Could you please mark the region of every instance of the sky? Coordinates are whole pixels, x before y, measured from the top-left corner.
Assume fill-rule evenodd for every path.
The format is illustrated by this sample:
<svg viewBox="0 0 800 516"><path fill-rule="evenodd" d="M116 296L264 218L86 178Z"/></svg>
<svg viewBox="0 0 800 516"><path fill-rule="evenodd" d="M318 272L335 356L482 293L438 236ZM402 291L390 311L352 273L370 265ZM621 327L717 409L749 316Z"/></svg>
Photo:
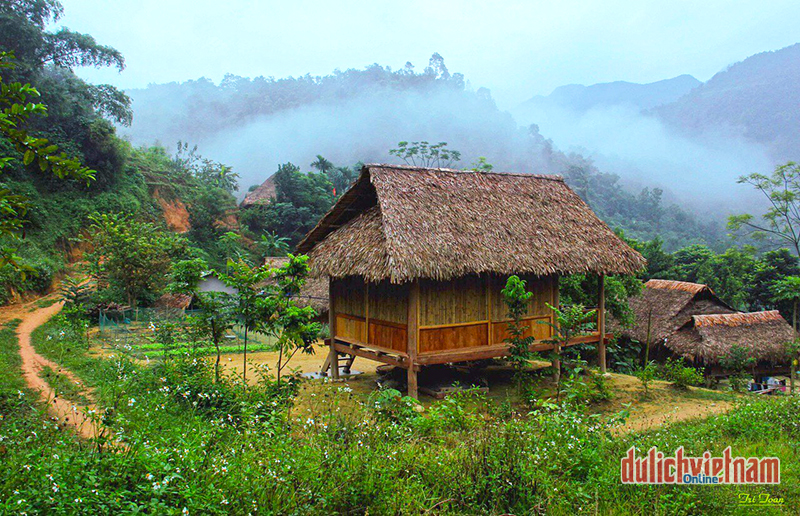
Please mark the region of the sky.
<svg viewBox="0 0 800 516"><path fill-rule="evenodd" d="M583 0L535 1L413 0L386 2L375 0L295 0L277 2L260 0L62 0L66 12L56 25L91 34L101 43L113 46L125 55L127 67L124 71L81 69L77 73L91 82L112 84L126 89L206 77L218 82L226 73L249 77L270 76L326 75L336 69L359 68L374 63L400 68L409 60L421 71L432 52L440 52L451 72L463 72L473 88L488 87L501 108L510 108L536 94L547 94L563 84L589 84L619 80L647 83L687 73L704 81L727 66L758 52L779 49L800 41L800 3L796 0L743 1L727 0Z"/></svg>

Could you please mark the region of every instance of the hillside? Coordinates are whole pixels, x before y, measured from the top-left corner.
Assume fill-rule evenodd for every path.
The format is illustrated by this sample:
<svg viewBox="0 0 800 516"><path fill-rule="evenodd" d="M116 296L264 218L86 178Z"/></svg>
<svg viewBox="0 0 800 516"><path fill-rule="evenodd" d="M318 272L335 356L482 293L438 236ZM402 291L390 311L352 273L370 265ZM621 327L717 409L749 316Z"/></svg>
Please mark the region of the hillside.
<svg viewBox="0 0 800 516"><path fill-rule="evenodd" d="M727 132L743 136L750 140L766 145L773 159L778 162L798 159L800 152L800 90L796 87L800 79L800 43L779 50L759 53L729 67L675 102L657 108L653 111L669 124L689 133Z"/></svg>

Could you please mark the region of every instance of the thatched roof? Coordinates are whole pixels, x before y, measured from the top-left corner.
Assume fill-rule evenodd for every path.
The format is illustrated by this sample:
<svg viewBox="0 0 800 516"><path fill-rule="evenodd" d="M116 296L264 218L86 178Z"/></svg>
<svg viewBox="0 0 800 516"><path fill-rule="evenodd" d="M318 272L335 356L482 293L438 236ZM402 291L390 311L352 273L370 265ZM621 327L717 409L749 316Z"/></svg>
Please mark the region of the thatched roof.
<svg viewBox="0 0 800 516"><path fill-rule="evenodd" d="M274 178L276 174L274 174L269 177L258 187L247 194L241 203L241 207L244 208L254 205L259 204L265 205L269 204L276 195L276 186Z"/></svg>
<svg viewBox="0 0 800 516"><path fill-rule="evenodd" d="M675 353L693 360L700 360L707 364L714 364L727 355L735 345L741 346L749 351L749 355L761 361L780 362L785 359L784 344L796 338L792 328L783 318L777 310L752 313L744 313L695 315L673 336L667 339L665 345Z"/></svg>
<svg viewBox="0 0 800 516"><path fill-rule="evenodd" d="M703 284L657 279L650 279L644 286L640 294L629 299L629 305L634 313L635 321L631 328L621 329L623 334L641 342L647 342L648 320L650 327L650 343L662 342L685 324L693 315L702 314L731 313L736 311L718 298L711 288ZM615 320L609 325L613 329L619 329Z"/></svg>
<svg viewBox="0 0 800 516"><path fill-rule="evenodd" d="M183 294L165 293L154 303L155 308L184 310L189 307L193 299L193 296L189 294Z"/></svg>
<svg viewBox="0 0 800 516"><path fill-rule="evenodd" d="M540 275L588 272L612 274L634 272L645 266L644 258L618 238L565 183L561 177L526 174L505 174L387 165L365 165L355 183L298 246L298 252L309 253L312 270L315 274L336 277L361 276L370 281L390 280L397 284L417 278L446 279L484 272L504 274L529 273Z"/></svg>
<svg viewBox="0 0 800 516"><path fill-rule="evenodd" d="M329 307L329 301L328 282L327 278L309 277L295 300L298 306L310 306L316 310L320 315L326 314ZM276 268L283 267L289 261L289 257L266 257L265 264L271 268Z"/></svg>

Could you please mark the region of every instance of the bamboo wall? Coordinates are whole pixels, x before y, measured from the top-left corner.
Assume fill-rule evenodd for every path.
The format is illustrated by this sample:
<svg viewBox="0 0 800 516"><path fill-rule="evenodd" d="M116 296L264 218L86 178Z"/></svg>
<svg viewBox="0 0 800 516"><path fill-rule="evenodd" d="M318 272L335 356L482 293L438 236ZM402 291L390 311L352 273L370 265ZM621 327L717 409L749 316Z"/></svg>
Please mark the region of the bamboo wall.
<svg viewBox="0 0 800 516"><path fill-rule="evenodd" d="M350 277L342 279L337 279L332 281L333 303L335 314L335 336L356 343L362 343L375 347L405 352L407 347L407 319L408 285L393 285L387 282L366 285L362 279Z"/></svg>
<svg viewBox="0 0 800 516"><path fill-rule="evenodd" d="M507 278L498 276L471 275L449 281L420 280L418 352L421 354L482 347L502 344L507 337L508 314L501 292ZM332 287L336 317L335 336L342 339L376 348L407 352L408 332L407 324L409 285L393 285L388 282L366 285L359 277L334 280ZM552 337L552 312L545 304L555 304L557 284L557 277L520 276L526 281L527 290L533 293L523 320L526 327L526 336L533 336L537 341Z"/></svg>

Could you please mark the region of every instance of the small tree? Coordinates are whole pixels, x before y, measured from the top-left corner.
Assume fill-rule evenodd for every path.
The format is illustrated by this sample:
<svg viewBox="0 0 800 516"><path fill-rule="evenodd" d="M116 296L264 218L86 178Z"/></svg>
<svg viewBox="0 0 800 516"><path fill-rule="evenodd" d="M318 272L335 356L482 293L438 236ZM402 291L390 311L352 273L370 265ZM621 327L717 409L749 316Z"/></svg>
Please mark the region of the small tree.
<svg viewBox="0 0 800 516"><path fill-rule="evenodd" d="M173 292L192 295L196 306L200 309L199 313L191 318L192 324L199 334L206 336L212 341L216 350L215 373L215 382L219 382L219 372L221 356L221 348L220 343L233 323L233 318L230 295L223 292L200 292L198 288L203 274L208 268L207 263L201 259L178 261L173 267L172 281L168 289Z"/></svg>
<svg viewBox="0 0 800 516"><path fill-rule="evenodd" d="M596 315L596 310L591 310L587 312L584 306L579 304L559 308L546 304L555 314L556 323L545 323L552 327L554 331L553 337L548 342L554 345L552 357L555 365L555 373L557 402L560 402L561 394L561 384L562 348L567 346L572 339L589 334L595 327L593 320Z"/></svg>
<svg viewBox="0 0 800 516"><path fill-rule="evenodd" d="M185 239L149 222L141 222L122 214L94 214L90 216L92 233L87 239L92 248L86 255L88 270L96 281L99 289L109 288L120 294L131 307L135 307L139 299L148 294L152 295L164 287L165 271L169 271L172 261L186 253L187 243Z"/></svg>
<svg viewBox="0 0 800 516"><path fill-rule="evenodd" d="M508 358L512 363L515 370L515 378L519 387L521 382L523 371L532 356L530 345L535 341L533 336L524 336L528 325L522 324L522 319L526 312L529 301L533 294L525 289L526 282L517 276L513 275L508 278L505 288L500 291L508 310L508 315L511 321L507 326L509 337L503 340L509 344L509 354Z"/></svg>
<svg viewBox="0 0 800 516"><path fill-rule="evenodd" d="M277 338L279 355L276 367L277 383L280 388L283 371L298 351L310 354L314 352L313 345L317 340L322 326L312 320L317 316L313 307L297 307L294 301L304 283L308 273L307 256L297 256L289 255L289 262L282 267L268 271L274 280L266 285L264 294L260 299L260 311L259 330Z"/></svg>
<svg viewBox="0 0 800 516"><path fill-rule="evenodd" d="M746 372L747 368L752 366L756 363L756 359L749 356L747 349L739 345L733 345L729 352L720 359L720 365L725 369L731 372L729 379L732 390L739 392L744 385L747 377Z"/></svg>
<svg viewBox="0 0 800 516"><path fill-rule="evenodd" d="M235 291L231 296L233 308L237 323L244 329L243 363L244 364L243 379L246 385L247 371L247 347L249 333L255 329L265 317L263 304L260 302L262 285L270 277L270 271L266 266L252 267L242 260L234 261L229 259L227 263L227 273L218 273L221 281Z"/></svg>

